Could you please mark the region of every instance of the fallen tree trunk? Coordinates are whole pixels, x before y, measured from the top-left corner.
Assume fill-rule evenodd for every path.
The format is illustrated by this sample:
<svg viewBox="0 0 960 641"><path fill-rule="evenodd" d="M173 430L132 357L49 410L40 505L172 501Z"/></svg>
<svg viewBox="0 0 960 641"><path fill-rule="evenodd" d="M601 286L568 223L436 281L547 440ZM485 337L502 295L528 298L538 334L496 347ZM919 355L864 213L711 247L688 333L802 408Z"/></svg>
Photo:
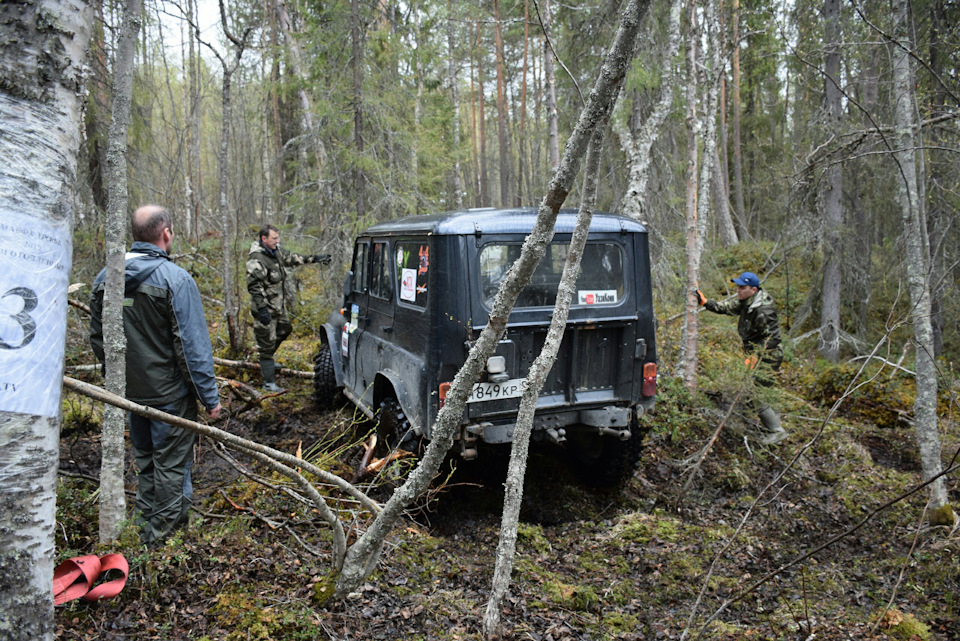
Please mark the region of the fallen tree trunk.
<svg viewBox="0 0 960 641"><path fill-rule="evenodd" d="M213 359L215 365L240 369L255 371L259 371L260 367L258 363L243 361L231 360L215 357ZM276 373L286 376L308 379L314 378L314 373L310 371L295 370L286 368L279 368Z"/></svg>
<svg viewBox="0 0 960 641"><path fill-rule="evenodd" d="M346 554L346 534L340 519L310 481L296 470L300 469L315 476L318 480L330 487L338 489L359 502L361 506L373 515L380 513L380 505L347 481L309 462L292 455L237 436L212 426L199 423L165 413L156 409L141 405L110 393L99 387L65 376L62 383L66 388L86 396L154 420L159 420L197 433L253 457L278 472L295 481L333 531L333 568L335 573L341 570Z"/></svg>

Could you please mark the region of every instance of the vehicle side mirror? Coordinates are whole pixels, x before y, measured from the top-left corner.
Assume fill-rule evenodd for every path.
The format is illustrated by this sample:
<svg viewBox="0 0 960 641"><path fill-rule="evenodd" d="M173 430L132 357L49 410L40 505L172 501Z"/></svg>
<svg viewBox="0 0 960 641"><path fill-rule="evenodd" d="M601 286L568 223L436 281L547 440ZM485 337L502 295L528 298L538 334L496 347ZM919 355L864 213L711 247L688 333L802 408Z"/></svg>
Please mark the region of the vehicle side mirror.
<svg viewBox="0 0 960 641"><path fill-rule="evenodd" d="M353 292L353 284L354 274L352 270L348 270L346 273L343 285L343 294L345 297L351 295Z"/></svg>

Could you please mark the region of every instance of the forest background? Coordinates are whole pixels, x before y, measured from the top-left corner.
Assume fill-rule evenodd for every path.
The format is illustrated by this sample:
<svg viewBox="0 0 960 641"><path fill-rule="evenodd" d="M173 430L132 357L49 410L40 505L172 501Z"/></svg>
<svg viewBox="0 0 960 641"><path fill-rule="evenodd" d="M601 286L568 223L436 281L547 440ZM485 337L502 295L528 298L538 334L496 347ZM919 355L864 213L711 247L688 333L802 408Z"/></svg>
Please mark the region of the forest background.
<svg viewBox="0 0 960 641"><path fill-rule="evenodd" d="M137 49L128 150L130 203L160 202L176 213L181 252L201 241L227 244L232 258L231 315L244 308L242 262L255 230L266 221L281 226L288 246L331 253L346 265L354 232L383 219L466 207L536 205L542 197L562 146L617 23L618 2L550 6L546 3L288 3L269 1L229 4L224 19L237 43L224 38L213 3L173 3L146 3ZM915 96L898 97L892 77L893 28L887 3L834 4L832 36L821 3L713 3L682 20L683 42L671 49L670 4L654 3L614 118L600 173L597 209L634 215L650 225L658 310L676 309L684 299L689 134L697 135L700 163L714 173L701 188L700 245L704 250L704 291L719 298L729 290L729 277L747 268L760 274L780 304L783 328L794 337L821 326L821 317L838 311L840 340L851 355L876 342L911 303L905 290L893 123L897 99L914 99L919 122L928 263L935 351L952 363L957 351L957 162L957 29L952 2L915 3L912 7L914 46L908 51L916 71ZM103 262L103 243L87 242L104 226L106 141L111 109L111 68L122 7L106 2L100 9L89 61L75 281L87 282ZM649 154L638 160L634 151L650 121L660 122ZM331 277L321 302L329 308L337 303L339 278ZM686 72L685 51L698 42L695 79ZM832 361L838 357L838 337L820 341ZM901 349L910 328L903 325L890 341ZM826 103L830 88L839 88L839 109ZM825 270L843 285L822 289ZM824 296L837 310L821 313ZM831 52L840 65L826 73Z"/></svg>
<svg viewBox="0 0 960 641"><path fill-rule="evenodd" d="M879 345L888 363L913 368L916 312L908 239L919 236L924 290L929 292L930 354L936 359L940 390L954 390L952 364L957 351L956 230L957 167L956 7L942 2L912 4L907 24L887 4L842 4L828 0L823 4L653 4L611 126L601 165L597 208L639 217L651 230L662 375L681 374L689 382L699 369L688 360L691 285L719 298L730 291L729 278L746 268L758 272L779 303L790 360L826 369L819 360L855 362ZM281 225L287 246L306 252L331 252L345 269L354 232L380 220L459 207L533 205L540 201L584 99L617 23L619 4L478 3L401 4L352 2L329 5L268 2L226 5L220 26L196 30L201 8L192 4L146 3L136 54L128 151L129 203L160 202L178 215L178 250L202 262L212 250L223 254L222 279L203 286L219 352L233 357L250 351L242 268L246 248L263 222ZM121 5L101 4L89 62L73 282L89 282L104 261L106 145ZM309 333L339 301L340 271L334 269L305 306L300 333ZM902 203L903 151L913 155L921 226L911 231ZM712 379L717 363L707 351L701 373ZM906 86L896 72L904 59L914 77ZM915 124L905 124L901 111L905 103ZM904 127L918 134L905 147Z"/></svg>

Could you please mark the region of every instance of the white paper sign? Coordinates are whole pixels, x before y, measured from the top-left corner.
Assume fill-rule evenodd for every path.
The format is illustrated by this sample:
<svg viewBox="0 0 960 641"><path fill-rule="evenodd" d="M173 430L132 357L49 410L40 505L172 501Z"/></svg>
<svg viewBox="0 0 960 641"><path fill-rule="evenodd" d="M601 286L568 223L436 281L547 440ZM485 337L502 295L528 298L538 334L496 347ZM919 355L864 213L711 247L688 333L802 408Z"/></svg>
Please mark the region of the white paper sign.
<svg viewBox="0 0 960 641"><path fill-rule="evenodd" d="M400 296L401 300L416 302L416 288L417 270L415 269L403 268L401 276L401 285Z"/></svg>
<svg viewBox="0 0 960 641"><path fill-rule="evenodd" d="M55 417L59 415L66 326L67 291L71 266L69 224L65 222L59 226L4 209L0 209L0 411Z"/></svg>

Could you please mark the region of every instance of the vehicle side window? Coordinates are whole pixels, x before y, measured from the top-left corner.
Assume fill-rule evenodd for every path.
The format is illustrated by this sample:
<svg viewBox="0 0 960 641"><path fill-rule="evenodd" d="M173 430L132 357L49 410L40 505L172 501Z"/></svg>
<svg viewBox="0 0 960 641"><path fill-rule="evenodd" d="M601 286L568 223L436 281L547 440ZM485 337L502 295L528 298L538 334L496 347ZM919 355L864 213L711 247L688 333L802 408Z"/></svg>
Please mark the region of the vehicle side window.
<svg viewBox="0 0 960 641"><path fill-rule="evenodd" d="M422 308L426 307L427 299L427 285L430 260L430 247L427 241L416 242L412 241L403 241L396 244L396 278L400 301Z"/></svg>
<svg viewBox="0 0 960 641"><path fill-rule="evenodd" d="M390 298L392 291L390 277L390 266L388 256L389 248L387 242L378 242L373 244L372 253L372 260L370 261L371 277L370 293L377 298L386 299Z"/></svg>
<svg viewBox="0 0 960 641"><path fill-rule="evenodd" d="M356 244L354 254L353 269L354 275L353 290L358 293L367 293L369 285L369 243L363 242Z"/></svg>

